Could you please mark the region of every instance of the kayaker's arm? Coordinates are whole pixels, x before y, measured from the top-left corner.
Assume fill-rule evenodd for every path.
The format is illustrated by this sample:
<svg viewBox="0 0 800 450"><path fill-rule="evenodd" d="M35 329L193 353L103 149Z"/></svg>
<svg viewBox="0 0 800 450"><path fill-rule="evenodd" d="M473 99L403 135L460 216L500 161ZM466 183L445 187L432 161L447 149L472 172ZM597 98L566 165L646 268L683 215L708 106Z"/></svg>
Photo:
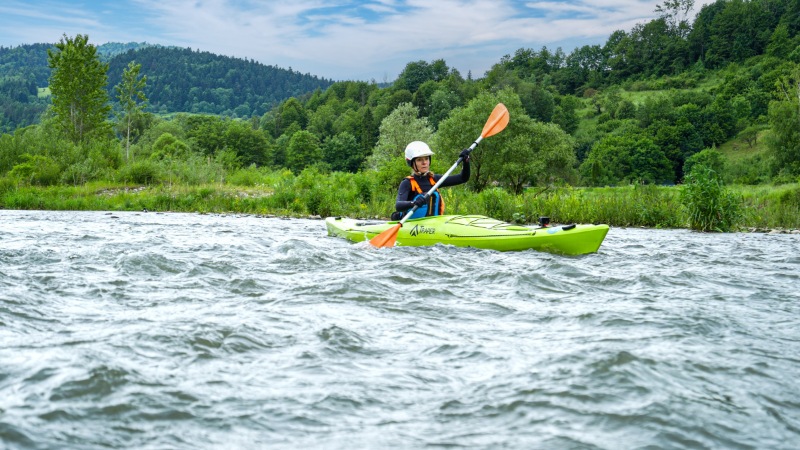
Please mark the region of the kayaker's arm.
<svg viewBox="0 0 800 450"><path fill-rule="evenodd" d="M414 202L407 199L414 198L411 194L411 184L408 179L404 179L400 184L396 200L395 211L406 211L410 209L414 206ZM456 185L466 183L469 179L471 174L469 160L467 157L462 164L462 171L458 174L449 176L439 187ZM425 178L418 180L423 191L426 192L432 187ZM441 175L435 175L434 178L437 182L441 177ZM423 206L427 199L419 201Z"/></svg>
<svg viewBox="0 0 800 450"><path fill-rule="evenodd" d="M406 211L413 207L414 204L413 201L408 201L409 196L411 192L411 185L409 179L405 179L400 183L396 200L395 211Z"/></svg>
<svg viewBox="0 0 800 450"><path fill-rule="evenodd" d="M452 186L465 183L469 180L471 174L470 167L469 159L465 159L462 164L462 171L458 174L449 176L448 178L444 180L440 187Z"/></svg>

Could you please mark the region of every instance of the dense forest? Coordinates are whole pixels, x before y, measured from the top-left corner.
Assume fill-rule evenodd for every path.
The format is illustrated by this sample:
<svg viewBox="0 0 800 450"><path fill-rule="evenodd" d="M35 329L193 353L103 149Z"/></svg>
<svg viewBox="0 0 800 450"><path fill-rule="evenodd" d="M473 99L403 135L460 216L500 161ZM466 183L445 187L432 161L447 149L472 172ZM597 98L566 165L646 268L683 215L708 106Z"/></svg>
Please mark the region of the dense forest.
<svg viewBox="0 0 800 450"><path fill-rule="evenodd" d="M800 3L795 0L719 0L694 12L692 0L674 0L657 6L658 18L612 34L604 45L582 46L567 54L561 49L523 48L502 57L481 78L466 77L442 60L409 62L390 87L362 81L331 81L249 61L218 56L194 50L141 45L101 59L106 63L110 134L59 146L58 114L41 108L50 101L37 91L53 81L47 75L48 46L39 45L0 50L0 121L6 133L0 137L0 174L33 184L80 183L98 179L134 183L184 182L189 184L216 181L241 169L289 170L296 174L310 168L321 173L373 171L374 177L391 190L407 170L400 156L405 143L417 139L430 141L436 153L433 170L445 168L470 141L491 107L500 100L508 106L512 119L507 132L481 145L473 154L473 175L468 186L477 192L496 184L516 193L527 186L568 185L591 186L681 183L693 164L709 165L733 183L797 182L800 171ZM125 111L118 100L118 89L132 66L138 65L144 87L140 115L128 116L126 133L121 126ZM744 155L734 160L723 158L717 148L733 143Z"/></svg>
<svg viewBox="0 0 800 450"><path fill-rule="evenodd" d="M10 48L0 47L0 132L6 132L38 122L41 115L46 109L48 102L46 98L39 98L38 87L46 87L50 76L50 70L47 63L47 50L52 45L40 44L33 44Z"/></svg>
<svg viewBox="0 0 800 450"><path fill-rule="evenodd" d="M107 92L113 97L113 87L119 82L123 69L133 60L142 65L149 80L145 93L149 100L149 111L162 114L178 112L204 113L232 117L249 118L253 115L262 115L282 101L333 84L330 80L252 61L222 56L200 51L139 43L107 43L97 47L98 59L109 63ZM0 47L0 131L9 131L38 122L49 100L36 89L48 87L51 70L48 65L47 52L54 45L32 44L10 48Z"/></svg>
<svg viewBox="0 0 800 450"><path fill-rule="evenodd" d="M253 61L215 55L207 52L151 46L146 48L131 50L110 59L109 85L114 86L119 82L123 70L132 60L142 65L142 72L147 74L148 82L145 92L154 113L183 112L213 114L244 118L249 118L254 115L260 116L285 99L328 87L332 81L286 69L269 66Z"/></svg>

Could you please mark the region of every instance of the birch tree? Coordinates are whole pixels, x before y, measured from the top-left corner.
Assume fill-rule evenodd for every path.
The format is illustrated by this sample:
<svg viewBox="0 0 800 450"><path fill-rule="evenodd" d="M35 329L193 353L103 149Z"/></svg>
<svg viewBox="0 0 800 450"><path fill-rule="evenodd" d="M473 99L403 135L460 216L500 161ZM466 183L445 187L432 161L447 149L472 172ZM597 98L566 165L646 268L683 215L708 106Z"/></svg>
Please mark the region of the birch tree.
<svg viewBox="0 0 800 450"><path fill-rule="evenodd" d="M144 92L146 86L147 76L139 76L142 65L131 61L123 72L120 83L115 88L122 112L120 115L120 124L125 135L126 145L126 160L130 160L130 152L131 134L136 131L133 126L138 116L142 114L144 108L147 102L147 98Z"/></svg>
<svg viewBox="0 0 800 450"><path fill-rule="evenodd" d="M65 33L54 49L48 49L48 65L52 69L49 85L52 97L52 106L58 127L68 139L77 144L83 144L95 137L110 133L110 126L107 120L110 110L106 89L108 64L101 62L95 46L88 43L88 35L77 34L74 38L68 38Z"/></svg>

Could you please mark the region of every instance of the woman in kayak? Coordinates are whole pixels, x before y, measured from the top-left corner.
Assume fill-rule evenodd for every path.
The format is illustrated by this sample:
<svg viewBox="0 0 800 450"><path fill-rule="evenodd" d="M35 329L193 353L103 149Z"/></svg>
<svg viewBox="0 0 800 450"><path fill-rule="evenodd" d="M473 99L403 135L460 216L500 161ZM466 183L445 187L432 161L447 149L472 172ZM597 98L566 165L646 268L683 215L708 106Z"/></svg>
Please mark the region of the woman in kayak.
<svg viewBox="0 0 800 450"><path fill-rule="evenodd" d="M430 170L431 157L433 153L428 145L421 141L412 141L405 149L405 156L406 162L412 170L412 175L403 179L399 186L395 207L396 211L391 216L392 220L400 220L414 205L418 207L411 218L439 215L444 213L444 202L438 191L433 192L429 198L424 197L426 193L431 189L442 176L433 174ZM448 176L439 187L453 186L465 183L470 179L469 148L460 153L463 163L462 171L458 174Z"/></svg>

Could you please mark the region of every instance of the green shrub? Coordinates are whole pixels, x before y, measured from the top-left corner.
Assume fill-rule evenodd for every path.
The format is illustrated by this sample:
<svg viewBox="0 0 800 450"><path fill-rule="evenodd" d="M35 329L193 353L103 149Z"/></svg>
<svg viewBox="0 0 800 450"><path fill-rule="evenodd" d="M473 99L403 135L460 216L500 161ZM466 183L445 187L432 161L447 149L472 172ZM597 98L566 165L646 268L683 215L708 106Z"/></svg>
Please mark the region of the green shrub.
<svg viewBox="0 0 800 450"><path fill-rule="evenodd" d="M119 171L119 175L122 181L131 183L149 185L159 181L161 176L160 169L157 163L151 160L139 160L125 166Z"/></svg>
<svg viewBox="0 0 800 450"><path fill-rule="evenodd" d="M779 197L779 202L781 206L790 207L800 207L800 187L794 187L796 188L789 189L781 193Z"/></svg>
<svg viewBox="0 0 800 450"><path fill-rule="evenodd" d="M510 222L514 220L514 215L517 211L514 197L509 193L503 189L498 187L492 187L494 188L486 189L479 194L479 202L483 207L482 214L496 219Z"/></svg>
<svg viewBox="0 0 800 450"><path fill-rule="evenodd" d="M374 176L363 173L352 174L353 179L353 183L355 186L357 191L357 195L361 203L369 203L374 198L374 194L377 188L377 184Z"/></svg>
<svg viewBox="0 0 800 450"><path fill-rule="evenodd" d="M190 152L190 147L184 142L168 132L165 132L156 139L152 146L152 153L149 158L158 160L168 158L177 158L184 159Z"/></svg>
<svg viewBox="0 0 800 450"><path fill-rule="evenodd" d="M685 183L681 191L681 202L687 213L690 228L699 231L714 231L725 232L734 230L742 218L742 199L725 188L719 174L712 169L699 163L685 178Z"/></svg>
<svg viewBox="0 0 800 450"><path fill-rule="evenodd" d="M0 195L4 194L11 191L17 187L17 181L10 177L2 177L0 180Z"/></svg>
<svg viewBox="0 0 800 450"><path fill-rule="evenodd" d="M61 175L61 182L65 184L71 184L76 186L84 184L89 181L97 179L98 171L90 164L89 160L78 163L72 164L63 171Z"/></svg>
<svg viewBox="0 0 800 450"><path fill-rule="evenodd" d="M59 180L61 171L60 167L50 156L23 154L20 158L23 162L14 166L9 173L10 177L19 179L21 182L32 185L49 186L57 184Z"/></svg>
<svg viewBox="0 0 800 450"><path fill-rule="evenodd" d="M702 164L719 174L724 173L726 160L724 156L717 149L705 149L686 159L683 168L684 173L690 173L695 165Z"/></svg>
<svg viewBox="0 0 800 450"><path fill-rule="evenodd" d="M45 206L44 199L36 192L28 190L13 190L7 192L2 199L2 207L9 209L29 210L34 209L46 209Z"/></svg>
<svg viewBox="0 0 800 450"><path fill-rule="evenodd" d="M776 185L796 183L796 182L800 182L800 177L796 174L796 170L790 167L785 167L780 169L776 175L772 179L772 183Z"/></svg>
<svg viewBox="0 0 800 450"><path fill-rule="evenodd" d="M187 185L194 186L220 181L224 178L225 170L217 161L197 154L191 154L183 161L173 163L166 160L161 162L163 168L168 166L170 172L177 179L173 182L183 183Z"/></svg>
<svg viewBox="0 0 800 450"><path fill-rule="evenodd" d="M336 215L338 213L339 209L336 199L336 195L334 191L320 186L315 186L315 187L306 191L304 197L306 208L310 214L325 217Z"/></svg>
<svg viewBox="0 0 800 450"><path fill-rule="evenodd" d="M295 177L291 171L287 169L282 172L280 177L274 184L274 192L269 198L269 205L274 208L283 209L295 209L298 198L297 189L295 185Z"/></svg>
<svg viewBox="0 0 800 450"><path fill-rule="evenodd" d="M228 184L236 186L255 186L264 182L263 174L254 166L252 166L247 168L238 170L228 175L227 180Z"/></svg>
<svg viewBox="0 0 800 450"><path fill-rule="evenodd" d="M730 161L726 164L725 179L729 184L738 184L753 185L767 183L771 177L771 159L761 154L757 154L750 157Z"/></svg>
<svg viewBox="0 0 800 450"><path fill-rule="evenodd" d="M652 185L636 185L633 190L633 198L630 203L633 205L635 216L633 223L641 226L661 228L668 227L680 227L682 222L679 208L673 197L674 190L660 186Z"/></svg>

